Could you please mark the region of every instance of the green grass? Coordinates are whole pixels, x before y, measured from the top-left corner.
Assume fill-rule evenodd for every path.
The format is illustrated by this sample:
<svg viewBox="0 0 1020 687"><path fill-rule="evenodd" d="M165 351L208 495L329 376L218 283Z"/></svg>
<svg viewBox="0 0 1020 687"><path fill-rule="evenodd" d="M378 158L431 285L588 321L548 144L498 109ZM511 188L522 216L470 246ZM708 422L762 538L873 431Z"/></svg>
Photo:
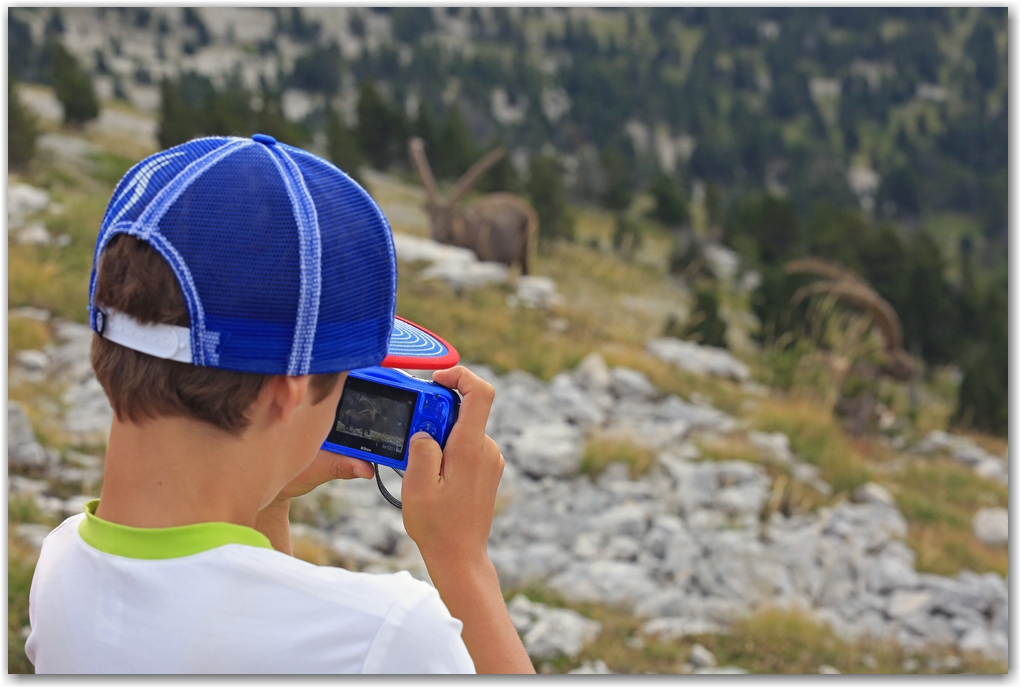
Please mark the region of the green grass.
<svg viewBox="0 0 1020 687"><path fill-rule="evenodd" d="M11 534L9 529L8 544L8 674L34 673L34 669L25 654L25 639L21 637L21 629L29 624L28 611L29 592L35 567L36 555L27 546Z"/></svg>
<svg viewBox="0 0 1020 687"><path fill-rule="evenodd" d="M28 318L15 317L8 320L8 365L12 361L15 353L22 350L41 349L51 340L48 324Z"/></svg>
<svg viewBox="0 0 1020 687"><path fill-rule="evenodd" d="M834 417L823 409L808 401L796 401L784 402L771 399L762 399L752 416L756 429L767 432L781 431L789 437L792 451L801 459L818 467L821 478L832 486L835 494L842 492L850 492L871 479L872 475L861 455L848 440Z"/></svg>
<svg viewBox="0 0 1020 687"><path fill-rule="evenodd" d="M647 473L655 463L655 451L647 447L635 444L628 441L605 439L595 436L586 445L581 464L581 472L596 478L611 463L618 462L627 466L631 478L636 479Z"/></svg>
<svg viewBox="0 0 1020 687"><path fill-rule="evenodd" d="M973 536L971 527L974 514L982 507L1008 507L1008 486L977 476L970 469L947 458L911 459L903 472L890 477L898 507L910 525L908 542L917 554L917 567L919 571L953 576L964 568L979 572L993 571L1004 576L1008 576L1008 549L985 546Z"/></svg>

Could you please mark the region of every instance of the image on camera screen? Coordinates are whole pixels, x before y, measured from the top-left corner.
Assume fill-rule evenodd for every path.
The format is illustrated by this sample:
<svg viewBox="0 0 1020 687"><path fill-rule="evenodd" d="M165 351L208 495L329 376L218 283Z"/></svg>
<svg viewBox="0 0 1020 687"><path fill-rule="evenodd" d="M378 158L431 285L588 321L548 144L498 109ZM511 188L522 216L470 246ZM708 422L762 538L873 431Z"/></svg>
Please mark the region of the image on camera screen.
<svg viewBox="0 0 1020 687"><path fill-rule="evenodd" d="M337 411L333 428L326 440L331 443L402 461L413 410L417 401L417 393L359 379L348 378Z"/></svg>

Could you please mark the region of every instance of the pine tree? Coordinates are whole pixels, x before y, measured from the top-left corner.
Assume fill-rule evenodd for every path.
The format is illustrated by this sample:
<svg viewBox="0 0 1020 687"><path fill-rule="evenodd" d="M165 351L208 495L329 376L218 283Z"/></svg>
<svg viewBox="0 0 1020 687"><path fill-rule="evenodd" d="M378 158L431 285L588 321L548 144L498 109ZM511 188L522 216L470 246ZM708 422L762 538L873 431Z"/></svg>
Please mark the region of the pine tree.
<svg viewBox="0 0 1020 687"><path fill-rule="evenodd" d="M523 184L517 171L510 159L509 150L477 183L476 187L479 191L492 193L493 192L521 193L523 189ZM496 137L485 150L492 150L500 146L505 147L502 140Z"/></svg>
<svg viewBox="0 0 1020 687"><path fill-rule="evenodd" d="M394 157L394 145L393 116L389 108L371 81L363 81L360 86L357 108L358 122L356 133L359 148L372 167L383 171L389 166Z"/></svg>
<svg viewBox="0 0 1020 687"><path fill-rule="evenodd" d="M662 174L656 176L648 189L655 201L655 205L651 212L652 217L669 227L679 226L688 219L687 206L679 187L670 177Z"/></svg>
<svg viewBox="0 0 1020 687"><path fill-rule="evenodd" d="M363 163L363 158L353 131L345 124L339 114L330 107L327 111L327 125L326 129L328 144L328 155L331 161L363 187L367 186L359 173L359 168Z"/></svg>
<svg viewBox="0 0 1020 687"><path fill-rule="evenodd" d="M601 162L605 177L605 184L601 199L603 205L610 210L619 211L625 210L630 204L632 197L632 173L626 158L619 150L612 148L602 153Z"/></svg>
<svg viewBox="0 0 1020 687"><path fill-rule="evenodd" d="M539 217L539 238L543 240L562 238L573 241L574 237L574 219L567 206L563 180L563 172L559 161L554 156L536 155L531 158L529 166L529 177L525 188Z"/></svg>
<svg viewBox="0 0 1020 687"><path fill-rule="evenodd" d="M696 303L681 332L681 337L704 345L724 348L728 347L727 338L727 322L720 317L718 297L715 286L703 285L696 289Z"/></svg>
<svg viewBox="0 0 1020 687"><path fill-rule="evenodd" d="M252 133L257 132L272 136L281 142L299 146L306 138L305 132L299 125L286 119L283 113L282 100L282 93L263 83L262 94L262 106L255 116L255 129Z"/></svg>
<svg viewBox="0 0 1020 687"><path fill-rule="evenodd" d="M99 105L91 79L86 71L80 67L75 57L69 53L59 41L54 39L49 44L49 79L54 88L56 96L63 106L65 123L80 125L98 117Z"/></svg>
<svg viewBox="0 0 1020 687"><path fill-rule="evenodd" d="M21 102L18 96L16 82L13 75L9 71L8 78L8 168L13 169L24 169L34 156L36 140L38 133L35 118Z"/></svg>
<svg viewBox="0 0 1020 687"><path fill-rule="evenodd" d="M435 173L440 179L456 179L468 169L479 156L473 140L458 106L454 105L449 109L439 133L434 165Z"/></svg>
<svg viewBox="0 0 1020 687"><path fill-rule="evenodd" d="M426 102L422 100L419 105L417 115L414 123L412 127L412 133L423 140L426 149L430 154L434 154L437 146L438 138L435 125L431 115L431 111Z"/></svg>
<svg viewBox="0 0 1020 687"><path fill-rule="evenodd" d="M158 135L159 144L163 148L168 148L185 142L195 137L198 133L197 128L196 114L187 106L182 97L178 85L165 76L161 83L161 94L160 123Z"/></svg>

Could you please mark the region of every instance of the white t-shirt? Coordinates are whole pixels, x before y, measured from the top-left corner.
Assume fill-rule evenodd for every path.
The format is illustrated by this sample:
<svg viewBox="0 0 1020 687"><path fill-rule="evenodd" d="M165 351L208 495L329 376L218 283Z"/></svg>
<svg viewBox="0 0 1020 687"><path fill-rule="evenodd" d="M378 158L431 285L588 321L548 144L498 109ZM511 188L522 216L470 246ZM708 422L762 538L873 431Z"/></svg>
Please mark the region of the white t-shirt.
<svg viewBox="0 0 1020 687"><path fill-rule="evenodd" d="M124 527L94 517L95 500L80 514L67 519L44 540L30 592L30 632L25 651L38 673L474 673L474 665L461 637L462 622L452 617L434 588L404 572L376 575L314 565L273 550L264 536L249 528L219 522L155 530Z"/></svg>

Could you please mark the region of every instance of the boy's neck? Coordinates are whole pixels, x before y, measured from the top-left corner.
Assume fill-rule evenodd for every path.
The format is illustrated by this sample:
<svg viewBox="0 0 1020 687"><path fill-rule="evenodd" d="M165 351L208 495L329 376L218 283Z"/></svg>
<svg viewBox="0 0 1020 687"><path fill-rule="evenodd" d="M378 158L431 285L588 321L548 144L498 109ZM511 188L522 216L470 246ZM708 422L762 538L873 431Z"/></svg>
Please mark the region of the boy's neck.
<svg viewBox="0 0 1020 687"><path fill-rule="evenodd" d="M227 522L252 527L274 478L274 466L269 459L273 449L251 431L235 437L199 421L177 417L164 417L139 424L114 419L109 437L101 498L96 516L121 525L146 528L170 527L207 522Z"/></svg>

